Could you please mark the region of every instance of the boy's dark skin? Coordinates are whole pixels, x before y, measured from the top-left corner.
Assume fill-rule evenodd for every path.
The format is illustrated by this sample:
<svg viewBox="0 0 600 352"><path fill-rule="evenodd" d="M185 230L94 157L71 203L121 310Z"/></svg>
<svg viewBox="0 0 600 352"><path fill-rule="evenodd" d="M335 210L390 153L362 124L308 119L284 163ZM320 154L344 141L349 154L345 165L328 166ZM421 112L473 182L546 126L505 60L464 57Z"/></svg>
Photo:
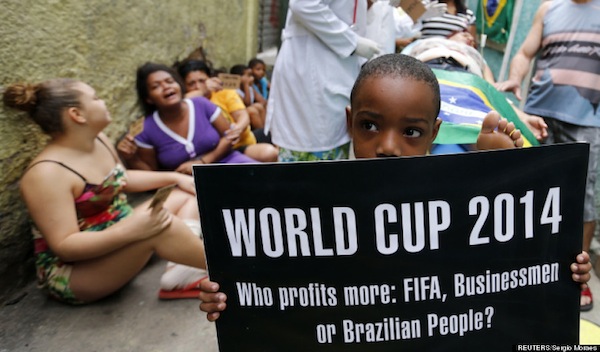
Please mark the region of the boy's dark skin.
<svg viewBox="0 0 600 352"><path fill-rule="evenodd" d="M356 158L376 158L427 155L441 126L441 120L437 118L440 104L439 89L435 89L437 82L429 69L417 60L398 54L381 56L366 65L356 82L351 95L351 108L347 109L347 124L349 133L352 139ZM496 112L492 111L485 117L477 143L478 149L503 149L520 147L524 144L520 133L513 124L504 119ZM200 285L202 291L199 296L201 301L200 310L206 312L208 321L215 321L226 307L226 295L219 291L219 284L205 279ZM576 263L571 264L572 279L583 286L590 278L591 264L587 253L583 252L576 256ZM375 69L369 72L369 65L389 66L380 70ZM418 74L411 74L420 69L428 80L420 79ZM404 72L394 73L394 65L401 65Z"/></svg>

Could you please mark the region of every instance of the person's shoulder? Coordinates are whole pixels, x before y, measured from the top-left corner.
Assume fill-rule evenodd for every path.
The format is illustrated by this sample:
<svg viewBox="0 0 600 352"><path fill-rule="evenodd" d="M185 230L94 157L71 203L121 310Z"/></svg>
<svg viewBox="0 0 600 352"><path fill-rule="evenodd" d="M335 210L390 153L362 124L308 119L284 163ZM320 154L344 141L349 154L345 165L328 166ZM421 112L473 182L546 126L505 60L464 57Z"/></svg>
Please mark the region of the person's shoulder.
<svg viewBox="0 0 600 352"><path fill-rule="evenodd" d="M535 14L535 16L533 20L533 24L536 25L543 25L546 15L549 11L552 8L556 6L553 6L561 2L560 1L558 2L550 0L546 1L543 1L538 8Z"/></svg>
<svg viewBox="0 0 600 352"><path fill-rule="evenodd" d="M46 147L39 155L34 158L25 170L20 181L20 186L21 190L34 188L37 189L46 189L49 187L53 189L60 184L65 184L65 181L72 172L67 169L62 161L65 157L55 149Z"/></svg>
<svg viewBox="0 0 600 352"><path fill-rule="evenodd" d="M241 97L235 89L224 89L220 91L222 95L226 98L226 100L232 103L239 103L243 104L243 101Z"/></svg>
<svg viewBox="0 0 600 352"><path fill-rule="evenodd" d="M537 13L543 16L551 7L557 4L559 4L560 3L552 0L547 0L549 1L543 1L540 5L537 11Z"/></svg>
<svg viewBox="0 0 600 352"><path fill-rule="evenodd" d="M218 99L223 99L227 98L227 99L231 98L235 96L239 96L239 95L235 89L222 89L216 92L213 92L213 96L210 98L214 97Z"/></svg>

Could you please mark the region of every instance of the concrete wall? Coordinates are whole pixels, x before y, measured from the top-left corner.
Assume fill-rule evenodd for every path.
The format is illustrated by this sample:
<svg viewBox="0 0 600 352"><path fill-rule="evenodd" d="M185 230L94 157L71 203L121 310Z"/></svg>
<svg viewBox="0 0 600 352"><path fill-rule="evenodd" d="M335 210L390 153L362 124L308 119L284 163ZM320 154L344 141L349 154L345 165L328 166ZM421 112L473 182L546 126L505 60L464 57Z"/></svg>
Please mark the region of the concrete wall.
<svg viewBox="0 0 600 352"><path fill-rule="evenodd" d="M136 103L134 84L136 67L148 60L170 64L176 60L184 58L200 46L204 48L207 57L217 67L226 67L245 62L256 54L256 33L258 13L258 0L231 0L223 1L201 0L129 0L49 0L45 1L23 0L0 0L0 88L16 81L36 82L55 77L68 77L80 79L92 85L107 103L114 121L105 131L114 141L140 113ZM18 192L18 180L29 161L43 146L46 140L35 125L29 122L24 114L9 110L0 105L0 303L8 299L14 290L33 278L32 246L29 221Z"/></svg>

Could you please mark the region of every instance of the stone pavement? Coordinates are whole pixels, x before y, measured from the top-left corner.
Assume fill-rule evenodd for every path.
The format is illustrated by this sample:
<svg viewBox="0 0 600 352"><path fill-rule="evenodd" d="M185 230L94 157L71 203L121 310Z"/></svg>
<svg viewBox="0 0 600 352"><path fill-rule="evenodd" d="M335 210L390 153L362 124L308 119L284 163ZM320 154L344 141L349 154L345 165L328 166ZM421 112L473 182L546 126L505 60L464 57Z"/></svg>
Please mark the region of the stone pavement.
<svg viewBox="0 0 600 352"><path fill-rule="evenodd" d="M187 300L161 301L157 299L158 282L165 265L163 260L153 259L143 272L122 290L109 298L88 306L74 307L62 304L46 298L32 283L13 299L23 298L17 302L0 308L0 352L50 351L139 352L217 352L215 325L208 322L198 308L199 301L193 299ZM590 283L594 295L596 307L590 312L582 313L581 317L600 326L600 279L594 274Z"/></svg>
<svg viewBox="0 0 600 352"><path fill-rule="evenodd" d="M207 321L198 308L199 301L194 299L162 301L157 298L159 279L164 269L165 261L158 259L153 259L143 272L122 290L109 298L90 305L73 307L49 299L36 288L35 283L30 284L22 292L25 296L17 303L0 308L0 352L38 351L43 352L63 351L124 352L218 352L215 325Z"/></svg>

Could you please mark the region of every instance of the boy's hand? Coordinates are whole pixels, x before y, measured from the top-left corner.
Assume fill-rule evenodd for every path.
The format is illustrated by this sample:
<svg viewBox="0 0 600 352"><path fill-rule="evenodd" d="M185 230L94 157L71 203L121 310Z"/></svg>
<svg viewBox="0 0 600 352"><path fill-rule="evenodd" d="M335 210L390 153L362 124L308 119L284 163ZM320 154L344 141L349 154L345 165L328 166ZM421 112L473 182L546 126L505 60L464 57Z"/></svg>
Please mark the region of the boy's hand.
<svg viewBox="0 0 600 352"><path fill-rule="evenodd" d="M576 282L581 283L583 288L590 279L590 273L592 266L590 262L590 258L588 252L582 251L576 258L576 262L571 264L570 266L572 273L572 279Z"/></svg>
<svg viewBox="0 0 600 352"><path fill-rule="evenodd" d="M212 321L216 321L219 317L221 312L225 310L227 297L223 292L219 292L219 287L218 283L207 280L202 280L199 287L201 291L199 295L199 299L203 302L199 306L200 310L207 313L207 320Z"/></svg>
<svg viewBox="0 0 600 352"><path fill-rule="evenodd" d="M243 75L242 77L241 75L241 81L244 86L251 86L254 82L254 77L250 75L250 76Z"/></svg>

